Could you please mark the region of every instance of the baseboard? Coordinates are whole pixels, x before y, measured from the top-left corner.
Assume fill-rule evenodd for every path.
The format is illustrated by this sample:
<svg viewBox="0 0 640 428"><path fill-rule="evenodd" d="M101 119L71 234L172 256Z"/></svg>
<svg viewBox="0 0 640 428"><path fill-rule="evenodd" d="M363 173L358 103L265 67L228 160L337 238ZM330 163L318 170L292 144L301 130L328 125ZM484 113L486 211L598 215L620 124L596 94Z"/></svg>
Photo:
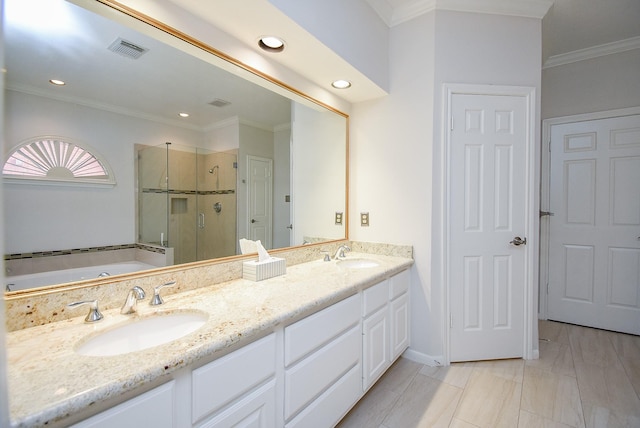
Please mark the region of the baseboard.
<svg viewBox="0 0 640 428"><path fill-rule="evenodd" d="M408 348L401 356L415 362L433 367L443 365L444 357L442 356L431 356L417 351L410 348Z"/></svg>

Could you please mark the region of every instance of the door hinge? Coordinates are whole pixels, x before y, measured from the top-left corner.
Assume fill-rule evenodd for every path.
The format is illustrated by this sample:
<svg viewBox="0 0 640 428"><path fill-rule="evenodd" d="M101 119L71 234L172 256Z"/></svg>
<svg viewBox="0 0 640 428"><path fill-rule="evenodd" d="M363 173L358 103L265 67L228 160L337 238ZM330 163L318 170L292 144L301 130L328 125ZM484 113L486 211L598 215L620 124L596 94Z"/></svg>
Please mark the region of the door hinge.
<svg viewBox="0 0 640 428"><path fill-rule="evenodd" d="M547 281L546 288L546 292L548 296L549 293L549 284Z"/></svg>
<svg viewBox="0 0 640 428"><path fill-rule="evenodd" d="M453 131L454 129L454 120L453 116L451 116L450 121L450 130Z"/></svg>
<svg viewBox="0 0 640 428"><path fill-rule="evenodd" d="M453 321L451 313L450 315L450 329L454 328L453 327Z"/></svg>
<svg viewBox="0 0 640 428"><path fill-rule="evenodd" d="M550 154L551 152L551 140L549 140L548 143L548 150Z"/></svg>

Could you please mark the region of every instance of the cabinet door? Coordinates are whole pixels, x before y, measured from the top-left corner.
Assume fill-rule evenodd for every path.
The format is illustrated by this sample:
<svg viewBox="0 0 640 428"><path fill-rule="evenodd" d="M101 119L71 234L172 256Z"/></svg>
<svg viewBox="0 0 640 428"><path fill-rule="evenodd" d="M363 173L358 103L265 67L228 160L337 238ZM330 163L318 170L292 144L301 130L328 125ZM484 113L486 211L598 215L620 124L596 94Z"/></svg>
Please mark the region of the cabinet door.
<svg viewBox="0 0 640 428"><path fill-rule="evenodd" d="M409 319L409 306L408 293L404 293L399 297L392 301L390 305L391 327L391 336L390 340L391 344L391 360L394 361L409 345L409 328L410 324Z"/></svg>
<svg viewBox="0 0 640 428"><path fill-rule="evenodd" d="M390 327L388 306L386 305L379 310L367 318L363 322L363 390L367 390L385 371L390 366L391 360L389 350L390 339L389 335Z"/></svg>
<svg viewBox="0 0 640 428"><path fill-rule="evenodd" d="M175 427L174 418L174 389L175 381L171 381L165 384L109 409L77 424L72 426L72 428L102 428L125 427L139 427L170 428Z"/></svg>
<svg viewBox="0 0 640 428"><path fill-rule="evenodd" d="M202 428L228 428L232 427L255 428L272 428L275 424L276 405L275 390L275 380L272 380L267 383L214 418L199 426Z"/></svg>

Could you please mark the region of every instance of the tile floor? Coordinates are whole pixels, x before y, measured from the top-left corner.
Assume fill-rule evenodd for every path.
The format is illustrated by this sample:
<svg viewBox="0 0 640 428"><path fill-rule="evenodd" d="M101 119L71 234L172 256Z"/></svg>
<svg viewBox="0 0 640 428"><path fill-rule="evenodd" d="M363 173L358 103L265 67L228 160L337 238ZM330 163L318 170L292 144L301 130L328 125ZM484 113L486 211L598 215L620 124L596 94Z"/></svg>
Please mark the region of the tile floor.
<svg viewBox="0 0 640 428"><path fill-rule="evenodd" d="M628 335L548 321L540 321L540 360L507 360L453 364L448 367L428 367L401 357L339 424L338 428L406 428L429 427L469 428L477 427L538 428L583 427L589 428L616 427L640 428L640 336Z"/></svg>

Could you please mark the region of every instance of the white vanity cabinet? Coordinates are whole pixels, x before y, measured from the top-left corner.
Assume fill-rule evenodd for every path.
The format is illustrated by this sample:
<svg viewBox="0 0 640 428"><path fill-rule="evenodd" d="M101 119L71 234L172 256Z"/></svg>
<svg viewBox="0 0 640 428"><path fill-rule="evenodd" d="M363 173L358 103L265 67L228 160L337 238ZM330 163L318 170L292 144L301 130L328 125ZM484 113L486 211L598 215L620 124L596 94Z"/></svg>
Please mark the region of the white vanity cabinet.
<svg viewBox="0 0 640 428"><path fill-rule="evenodd" d="M406 270L364 291L362 308L363 324L363 370L362 385L363 391L367 391L375 382L390 366L409 345L409 306L408 293L410 277L410 272Z"/></svg>
<svg viewBox="0 0 640 428"><path fill-rule="evenodd" d="M247 427L262 428L281 426L288 428L323 428L336 425L339 421L409 345L409 291L410 272L406 270L292 324L278 327L270 334L206 364L194 365L175 372L172 380L75 425L82 428L147 426L152 427L180 428L190 426L197 428Z"/></svg>
<svg viewBox="0 0 640 428"><path fill-rule="evenodd" d="M192 422L194 426L212 428L237 426L264 427L271 427L275 425L276 405L275 390L276 358L276 333L270 335L225 356L192 371L191 375L192 401Z"/></svg>
<svg viewBox="0 0 640 428"><path fill-rule="evenodd" d="M72 428L102 428L125 427L142 427L147 426L157 428L172 428L176 427L174 407L175 407L175 381L171 381L162 385L140 395L72 426Z"/></svg>
<svg viewBox="0 0 640 428"><path fill-rule="evenodd" d="M326 427L335 425L361 396L360 380L361 376L361 330L359 312L361 297L359 293L285 328L284 333L285 350L284 355L285 368L284 379L284 416L287 428L296 427Z"/></svg>

